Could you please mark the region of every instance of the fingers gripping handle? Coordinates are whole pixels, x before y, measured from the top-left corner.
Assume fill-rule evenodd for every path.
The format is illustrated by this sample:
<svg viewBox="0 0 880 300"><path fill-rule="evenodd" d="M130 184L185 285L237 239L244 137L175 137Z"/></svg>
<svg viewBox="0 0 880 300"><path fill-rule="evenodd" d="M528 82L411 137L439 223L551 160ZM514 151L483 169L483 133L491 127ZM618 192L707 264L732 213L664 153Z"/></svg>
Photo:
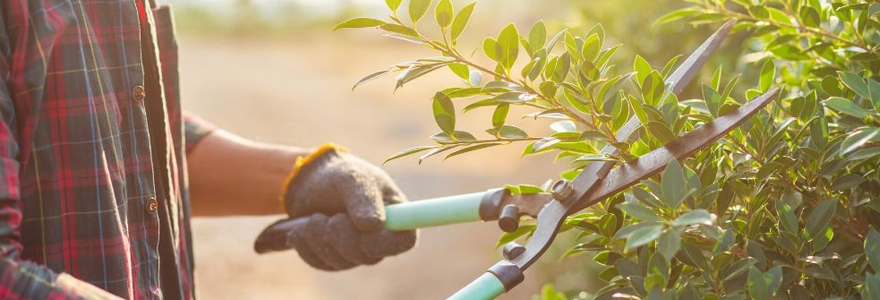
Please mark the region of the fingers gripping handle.
<svg viewBox="0 0 880 300"><path fill-rule="evenodd" d="M403 231L427 227L478 221L482 220L480 211L481 204L487 192L472 193L389 205L385 207L386 217L385 228L394 231ZM267 227L258 237L255 243L255 249L257 253L263 253L291 249L287 242L287 236L293 231L303 229L308 222L309 217L300 217L300 218L281 220Z"/></svg>

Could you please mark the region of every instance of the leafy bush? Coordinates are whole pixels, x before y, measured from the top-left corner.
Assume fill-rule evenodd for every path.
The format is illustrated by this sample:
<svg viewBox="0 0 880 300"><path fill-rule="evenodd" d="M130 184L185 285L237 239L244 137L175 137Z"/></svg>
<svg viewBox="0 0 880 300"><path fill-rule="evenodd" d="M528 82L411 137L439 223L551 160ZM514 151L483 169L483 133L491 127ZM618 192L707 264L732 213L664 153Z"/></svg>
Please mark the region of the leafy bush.
<svg viewBox="0 0 880 300"><path fill-rule="evenodd" d="M702 99L680 99L666 91L664 80L677 63L677 56L661 67L635 56L631 72L619 72L609 61L620 46L607 46L604 29L598 24L581 36L564 29L551 35L541 20L522 34L513 24L505 26L497 37L485 38L480 51L490 61L460 54L456 41L474 10L474 2L455 12L450 0L440 0L433 10L439 33L428 37L419 24L432 6L432 0L408 1L408 21L398 16L401 0L387 0L390 21L360 18L341 23L337 28L378 27L389 36L433 49L439 56L404 62L366 77L354 86L389 73L398 73L396 89L435 70L448 69L463 80L462 84L435 93L431 104L440 132L431 137L436 144L405 149L388 160L419 154L421 160L443 153L450 157L491 147L525 143L523 155L554 152L558 160L571 165L560 177L572 180L585 165L597 160L623 162L642 155L776 86L784 88L783 96L747 123L692 158L670 164L662 174L567 219L563 230L577 230L577 244L565 256L587 255L604 267L596 276L608 284L586 296L592 299L775 299L840 298L880 300L880 217L880 176L877 171L880 158L880 56L879 5L866 1L692 0L693 5L662 16L657 25L683 20L698 25L739 19L735 30L748 35L736 68L746 73L726 79L719 65L708 84L701 84ZM486 139L456 127L456 119L471 110L486 107L494 109ZM507 123L511 106L531 107L534 111L521 117L553 120L546 132L530 133ZM620 143L615 137L618 129L633 115L642 123L638 140ZM502 242L527 237L532 227L523 225L523 230L502 236ZM600 155L597 150L609 144L620 150L618 155ZM740 79L757 87L735 96ZM540 297L547 299L565 299L549 286ZM516 192L543 192L542 187L510 186Z"/></svg>

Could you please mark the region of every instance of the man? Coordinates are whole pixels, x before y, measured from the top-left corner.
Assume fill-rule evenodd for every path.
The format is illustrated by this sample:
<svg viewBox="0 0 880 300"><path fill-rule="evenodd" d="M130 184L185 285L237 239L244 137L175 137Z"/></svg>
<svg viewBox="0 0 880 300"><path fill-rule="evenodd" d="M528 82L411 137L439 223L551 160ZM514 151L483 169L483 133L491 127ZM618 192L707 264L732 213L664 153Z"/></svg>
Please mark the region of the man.
<svg viewBox="0 0 880 300"><path fill-rule="evenodd" d="M307 263L322 270L341 270L375 262L413 247L416 232L385 232L383 205L407 200L385 173L336 146L326 145L313 151L254 143L216 129L180 111L176 64L176 47L169 8L157 6L149 0L5 0L0 1L0 116L0 271L0 299L100 299L121 297L135 299L193 299L193 265L189 216L258 215L286 213L291 217L307 217L309 222L267 242L273 250L294 248Z"/></svg>

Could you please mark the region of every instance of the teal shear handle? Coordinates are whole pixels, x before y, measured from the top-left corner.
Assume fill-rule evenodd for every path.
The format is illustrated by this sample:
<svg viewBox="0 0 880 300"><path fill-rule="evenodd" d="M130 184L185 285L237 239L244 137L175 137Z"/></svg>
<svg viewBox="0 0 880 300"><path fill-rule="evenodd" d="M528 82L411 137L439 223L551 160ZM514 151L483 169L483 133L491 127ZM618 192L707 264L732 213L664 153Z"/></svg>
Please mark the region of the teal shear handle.
<svg viewBox="0 0 880 300"><path fill-rule="evenodd" d="M524 277L522 270L514 264L508 261L503 260L494 265L488 270L475 280L448 298L446 300L490 300L495 298L508 291L523 281Z"/></svg>
<svg viewBox="0 0 880 300"><path fill-rule="evenodd" d="M448 298L446 300L489 300L497 297L506 292L506 290L502 282L492 273L486 272L475 280Z"/></svg>
<svg viewBox="0 0 880 300"><path fill-rule="evenodd" d="M394 231L399 231L436 226L462 223L480 221L480 204L486 193L485 192L472 193L445 197L422 200L390 205L385 207L386 215L385 228Z"/></svg>

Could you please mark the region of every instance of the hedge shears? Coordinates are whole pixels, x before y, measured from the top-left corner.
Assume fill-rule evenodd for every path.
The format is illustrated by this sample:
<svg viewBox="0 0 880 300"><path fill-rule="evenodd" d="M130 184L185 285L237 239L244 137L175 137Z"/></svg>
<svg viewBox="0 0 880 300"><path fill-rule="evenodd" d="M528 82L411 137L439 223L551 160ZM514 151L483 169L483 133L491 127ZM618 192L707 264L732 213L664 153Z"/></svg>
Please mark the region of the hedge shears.
<svg viewBox="0 0 880 300"><path fill-rule="evenodd" d="M550 193L514 195L504 188L492 189L487 191L395 204L386 206L386 228L390 230L404 230L443 225L479 221L497 221L500 228L507 233L517 230L521 216L526 215L536 219L537 227L525 246L511 242L503 247L504 259L495 264L475 280L448 298L453 300L474 299L492 299L510 290L524 280L524 273L550 246L567 217L620 192L660 172L671 160L680 160L708 146L752 117L778 95L778 89L773 89L734 110L717 118L642 156L624 163L613 161L597 161L585 166L578 176L570 181L562 179L551 185ZM736 21L732 20L726 23L695 50L666 80L667 93L679 94L693 78L730 31ZM635 141L641 122L634 116L618 130L616 137L618 141ZM272 230L282 230L295 227L298 222L306 222L305 217L272 224ZM615 154L620 150L610 145L601 150L602 154Z"/></svg>

